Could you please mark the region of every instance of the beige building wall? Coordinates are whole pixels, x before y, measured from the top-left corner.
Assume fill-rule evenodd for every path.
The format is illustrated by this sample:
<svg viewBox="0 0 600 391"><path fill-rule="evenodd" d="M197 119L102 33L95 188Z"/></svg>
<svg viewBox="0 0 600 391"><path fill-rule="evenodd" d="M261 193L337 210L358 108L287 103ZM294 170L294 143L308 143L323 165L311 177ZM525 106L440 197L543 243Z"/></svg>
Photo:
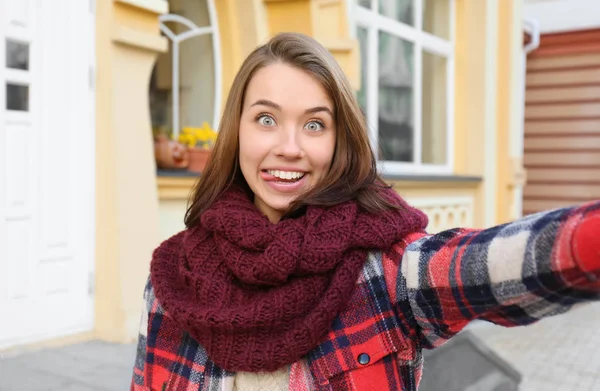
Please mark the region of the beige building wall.
<svg viewBox="0 0 600 391"><path fill-rule="evenodd" d="M187 202L184 196L173 199L161 199L159 206L159 231L161 240L165 240L177 233L185 229L184 218L187 208Z"/></svg>
<svg viewBox="0 0 600 391"><path fill-rule="evenodd" d="M156 177L148 100L148 82L157 57L168 50L168 42L159 35L158 16L168 11L166 3L160 0L108 0L96 2L97 107L96 232L96 329L84 338L96 337L111 341L130 342L136 338L141 313L142 293L152 252L162 240L183 229L183 217L194 178ZM481 227L504 221L509 217L506 204L514 171L510 171L507 156L507 138L514 126L516 56L519 49L516 36L521 34L519 0L455 0L455 81L454 177L411 180L405 177L391 180L399 193L430 216L432 232L453 226L467 225ZM358 44L349 34L346 2L329 0L215 0L218 15L222 49L223 100L242 61L253 48L277 32L292 30L306 32L321 41L339 61L355 88L359 87L360 66ZM194 87L204 79L196 79L190 67L185 82ZM202 101L209 93L198 88L196 97ZM195 56L185 61L209 61L208 57ZM492 150L493 157L485 155Z"/></svg>
<svg viewBox="0 0 600 391"><path fill-rule="evenodd" d="M166 50L166 41L159 36L157 15L167 11L163 3L152 1L146 2L123 0L96 2L97 48L97 96L96 119L97 138L96 201L97 208L96 251L96 319L95 336L104 340L123 342L135 340L139 324L143 287L146 280L151 253L158 243L159 238L158 219L158 202L148 100L148 82L157 54Z"/></svg>
<svg viewBox="0 0 600 391"><path fill-rule="evenodd" d="M98 86L97 111L98 145L97 198L98 206L96 335L106 340L127 341L133 340L139 321L142 289L147 273L151 252L160 241L183 229L183 218L193 178L155 177L147 97L147 85L155 59L167 49L167 42L158 35L157 17L163 10L150 6L132 6L133 0L98 1ZM511 126L497 118L511 111L515 103L510 91L499 92L499 80L506 80L514 69L514 60L506 60L516 52L514 40L518 24L513 22L517 11L502 11L500 0L456 0L455 85L455 178L420 180L401 179L392 181L400 193L412 203L426 211L431 219L431 232L457 225L486 226L505 219L504 212L498 212L497 202L506 198L507 173L503 173L506 154L506 138ZM346 2L317 0L216 0L223 55L222 83L224 99L237 69L250 50L276 32L293 29L311 34L332 51L357 89L360 75L357 41L349 37ZM490 163L485 142L500 145ZM503 38L507 32L512 41L505 43ZM162 4L151 0L147 4ZM494 110L497 102L501 111Z"/></svg>
<svg viewBox="0 0 600 391"><path fill-rule="evenodd" d="M437 179L416 181L398 180L393 181L400 194L410 199L431 200L447 210L452 205L444 205L444 193L448 202L464 196L472 200L469 214L472 218L466 221L477 227L489 226L513 218L510 205L513 187L519 182L521 163L509 158L509 140L515 126L516 87L514 73L518 72L520 44L515 40L520 34L521 6L517 0L504 1L488 0L474 3L467 0L455 0L455 15L455 117L454 138L455 150L454 173L457 177L450 181ZM346 3L341 1L279 0L265 0L254 2L256 21L266 15L268 37L280 31L297 31L312 35L332 51L356 87L359 83L359 70L358 48L355 41L349 37ZM186 201L192 181L160 178L161 216L165 222L185 211ZM223 76L224 80L230 80L246 54L260 41L257 27L249 30L251 39L240 40L239 45L224 51L224 61L232 65ZM229 20L239 20L235 1L231 0L220 4ZM182 227L179 223L167 224L162 232L166 235ZM225 34L231 37L240 31L230 28ZM442 83L435 82L430 91L436 90ZM432 64L425 64L432 69L436 65ZM432 111L431 118L438 118ZM229 89L224 85L224 93ZM432 129L436 123L432 121Z"/></svg>

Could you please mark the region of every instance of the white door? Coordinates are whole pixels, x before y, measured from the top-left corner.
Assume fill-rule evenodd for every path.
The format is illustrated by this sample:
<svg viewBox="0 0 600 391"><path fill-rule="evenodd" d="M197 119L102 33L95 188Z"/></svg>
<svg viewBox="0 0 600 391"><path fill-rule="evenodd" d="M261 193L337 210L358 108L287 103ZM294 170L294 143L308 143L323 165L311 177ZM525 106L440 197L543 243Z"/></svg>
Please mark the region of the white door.
<svg viewBox="0 0 600 391"><path fill-rule="evenodd" d="M94 265L94 102L93 79L94 43L94 16L87 0L0 0L0 315L0 348L29 343L93 329L93 297L91 285Z"/></svg>

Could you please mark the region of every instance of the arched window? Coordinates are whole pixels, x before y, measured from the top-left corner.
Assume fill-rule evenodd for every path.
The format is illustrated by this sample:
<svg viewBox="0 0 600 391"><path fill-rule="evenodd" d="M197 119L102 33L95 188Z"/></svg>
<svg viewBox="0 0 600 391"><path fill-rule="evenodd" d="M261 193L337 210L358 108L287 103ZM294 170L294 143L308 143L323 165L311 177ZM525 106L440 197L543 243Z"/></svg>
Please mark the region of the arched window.
<svg viewBox="0 0 600 391"><path fill-rule="evenodd" d="M160 26L162 33L169 39L169 51L159 56L151 79L149 91L153 132L166 134L175 140L184 127L201 127L207 122L215 131L218 127L221 98L221 60L217 18L214 0L169 0L171 13L160 16Z"/></svg>

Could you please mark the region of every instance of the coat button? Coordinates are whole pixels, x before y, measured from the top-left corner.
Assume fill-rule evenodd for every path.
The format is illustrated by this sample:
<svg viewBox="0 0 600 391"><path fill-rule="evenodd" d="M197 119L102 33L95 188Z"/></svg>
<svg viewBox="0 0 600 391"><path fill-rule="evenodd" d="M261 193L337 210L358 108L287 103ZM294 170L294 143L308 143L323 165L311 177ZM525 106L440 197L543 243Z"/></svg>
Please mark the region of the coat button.
<svg viewBox="0 0 600 391"><path fill-rule="evenodd" d="M360 364L363 365L367 365L370 361L370 357L369 355L365 353L360 353L362 354L359 354L357 359Z"/></svg>

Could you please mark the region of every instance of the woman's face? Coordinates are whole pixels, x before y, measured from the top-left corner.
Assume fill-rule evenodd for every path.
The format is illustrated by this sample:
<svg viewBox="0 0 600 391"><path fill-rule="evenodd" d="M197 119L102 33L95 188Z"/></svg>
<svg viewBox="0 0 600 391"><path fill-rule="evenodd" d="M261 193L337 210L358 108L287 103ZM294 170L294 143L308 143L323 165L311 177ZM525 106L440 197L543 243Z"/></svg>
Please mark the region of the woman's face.
<svg viewBox="0 0 600 391"><path fill-rule="evenodd" d="M322 85L312 76L304 71L282 63L275 63L257 71L248 84L243 105L239 131L239 159L241 170L247 183L255 196L254 203L273 223L278 222L286 208L301 194L317 184L327 173L332 161L336 140L336 125L334 119L334 105Z"/></svg>

